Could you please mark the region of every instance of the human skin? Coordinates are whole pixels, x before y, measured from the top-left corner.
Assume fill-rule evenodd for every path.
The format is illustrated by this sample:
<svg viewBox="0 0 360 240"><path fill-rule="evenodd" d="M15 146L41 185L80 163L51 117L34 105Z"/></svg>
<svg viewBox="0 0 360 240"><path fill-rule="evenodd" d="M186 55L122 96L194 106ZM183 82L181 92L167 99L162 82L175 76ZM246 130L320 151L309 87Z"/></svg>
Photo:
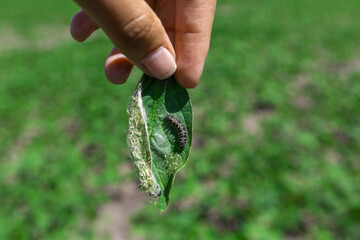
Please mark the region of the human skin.
<svg viewBox="0 0 360 240"><path fill-rule="evenodd" d="M174 74L176 79L180 85L186 88L192 88L196 87L201 77L208 52L216 4L216 0L108 0L74 0L84 9L73 16L70 28L71 33L74 39L80 42L84 41L98 28L102 29L115 46L105 62L105 74L108 80L116 85L125 83L134 65L140 68L144 73L160 79L164 79Z"/></svg>

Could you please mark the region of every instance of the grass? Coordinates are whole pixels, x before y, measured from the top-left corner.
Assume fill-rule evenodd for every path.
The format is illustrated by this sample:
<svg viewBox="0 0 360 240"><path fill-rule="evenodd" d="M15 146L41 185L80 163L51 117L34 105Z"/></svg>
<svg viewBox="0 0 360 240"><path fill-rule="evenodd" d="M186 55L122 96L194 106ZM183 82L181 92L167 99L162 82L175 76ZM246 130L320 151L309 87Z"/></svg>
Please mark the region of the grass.
<svg viewBox="0 0 360 240"><path fill-rule="evenodd" d="M194 147L188 164L177 177L172 194L170 209L163 215L159 215L151 204L143 206L131 219L131 232L147 239L360 239L360 183L359 171L360 143L360 85L359 56L360 29L357 19L360 3L355 0L342 2L330 0L288 2L284 0L252 1L222 0L218 5L211 48L203 78L197 89L190 91L194 109ZM69 40L56 44L50 48L13 48L0 53L0 239L97 239L93 224L98 214L98 207L110 200L105 188L110 185L119 185L135 178L134 173L123 175L118 167L129 161L125 140L127 125L126 105L141 75L139 71L134 72L125 86L112 86L103 77L103 62L111 47L110 42L101 36L81 45ZM66 26L77 7L71 2L51 3L41 0L35 5L27 3L21 9L16 2L3 3L0 9L0 28L11 28L32 47L39 39L34 30L38 26Z"/></svg>

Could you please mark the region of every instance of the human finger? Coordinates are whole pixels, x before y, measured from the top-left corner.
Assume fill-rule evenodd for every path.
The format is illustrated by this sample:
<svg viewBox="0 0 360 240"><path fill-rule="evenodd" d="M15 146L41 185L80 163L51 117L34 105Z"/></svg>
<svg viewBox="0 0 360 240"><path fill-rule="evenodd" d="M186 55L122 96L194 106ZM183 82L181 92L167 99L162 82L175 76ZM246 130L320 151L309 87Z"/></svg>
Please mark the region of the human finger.
<svg viewBox="0 0 360 240"><path fill-rule="evenodd" d="M174 76L181 86L188 88L192 88L196 87L202 74L206 58L208 53L213 22L216 4L216 0L158 0L158 15L173 43L176 53L177 70Z"/></svg>
<svg viewBox="0 0 360 240"><path fill-rule="evenodd" d="M85 41L93 32L99 28L95 22L82 10L79 11L79 12L74 15L71 21L70 28L70 32L72 36L76 41L81 42Z"/></svg>
<svg viewBox="0 0 360 240"><path fill-rule="evenodd" d="M82 10L81 10L73 16L70 26L70 32L73 38L77 41L81 42L85 40L89 37L90 37L93 32L99 28L93 20ZM156 7L156 0L146 0L146 1L150 7L154 10Z"/></svg>
<svg viewBox="0 0 360 240"><path fill-rule="evenodd" d="M164 79L172 75L176 71L175 52L162 24L159 19L149 5L143 0L75 0L103 30L118 49L133 63L146 73L152 76L160 79Z"/></svg>
<svg viewBox="0 0 360 240"><path fill-rule="evenodd" d="M127 80L132 70L134 65L128 60L126 56L119 51L116 47L114 47L111 52L107 59L106 59L104 68L106 77L111 83L116 84L124 84Z"/></svg>

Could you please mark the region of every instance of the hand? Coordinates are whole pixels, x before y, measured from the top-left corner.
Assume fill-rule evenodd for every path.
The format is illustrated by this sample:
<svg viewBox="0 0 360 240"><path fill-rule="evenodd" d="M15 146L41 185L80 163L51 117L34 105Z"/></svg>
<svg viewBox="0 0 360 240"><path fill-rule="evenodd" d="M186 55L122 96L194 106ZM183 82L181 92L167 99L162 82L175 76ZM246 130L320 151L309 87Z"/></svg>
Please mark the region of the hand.
<svg viewBox="0 0 360 240"><path fill-rule="evenodd" d="M194 88L198 83L202 74L206 57L208 52L211 32L215 10L216 0L97 0L74 0L84 9L74 15L71 24L71 33L74 39L81 42L87 39L94 31L100 27L115 45L105 63L105 74L108 80L115 84L122 84L126 82L134 64L147 74L160 79L164 79L174 74L176 79L180 85L186 88ZM156 7L157 15L153 12Z"/></svg>

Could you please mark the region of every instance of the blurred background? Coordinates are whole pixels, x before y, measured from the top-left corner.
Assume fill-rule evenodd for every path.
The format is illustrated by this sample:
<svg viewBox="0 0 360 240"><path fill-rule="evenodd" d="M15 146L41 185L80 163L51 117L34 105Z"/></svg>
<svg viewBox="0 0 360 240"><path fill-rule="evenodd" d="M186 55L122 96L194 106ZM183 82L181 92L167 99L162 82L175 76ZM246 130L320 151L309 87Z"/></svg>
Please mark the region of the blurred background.
<svg viewBox="0 0 360 240"><path fill-rule="evenodd" d="M135 70L125 86L115 86L106 81L103 72L104 61L112 46L103 33L97 33L85 43L79 44L71 39L68 28L72 16L79 8L71 1L1 1L0 6L0 239L130 239L173 240L182 239L229 240L242 239L257 240L287 239L360 239L360 27L359 22L360 0L339 1L335 0L219 0L213 32L212 44L202 81L196 89L190 90L194 111L194 142L189 164L178 173L172 193L170 208L161 216L157 210L137 188L135 172L131 163L125 142L128 119L126 109L129 98L142 74Z"/></svg>

